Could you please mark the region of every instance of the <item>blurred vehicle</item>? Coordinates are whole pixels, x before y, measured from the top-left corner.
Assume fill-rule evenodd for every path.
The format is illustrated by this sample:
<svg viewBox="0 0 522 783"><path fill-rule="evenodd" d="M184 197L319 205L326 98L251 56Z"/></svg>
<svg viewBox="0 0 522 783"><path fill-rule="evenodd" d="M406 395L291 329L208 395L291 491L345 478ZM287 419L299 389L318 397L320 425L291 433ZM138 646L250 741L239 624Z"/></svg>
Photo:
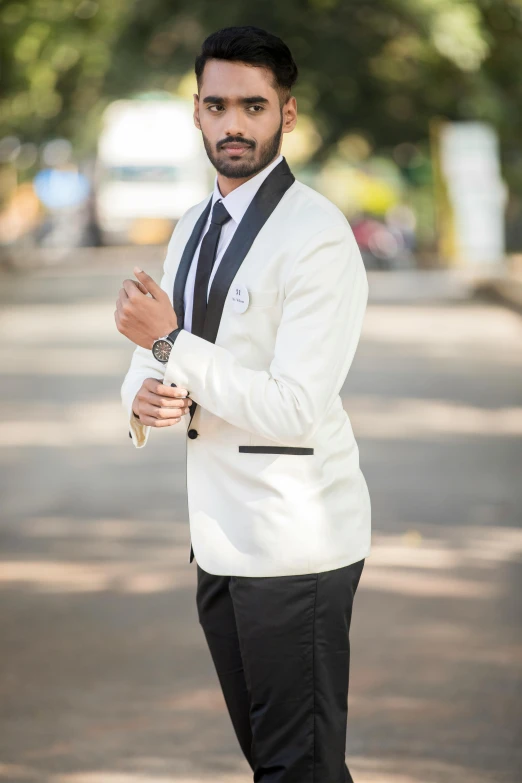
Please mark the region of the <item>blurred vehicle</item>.
<svg viewBox="0 0 522 783"><path fill-rule="evenodd" d="M208 194L210 183L210 166L200 138L193 124L193 107L189 101L173 98L169 94L168 98L119 100L109 105L103 115L103 126L99 137L93 175L94 185L94 212L102 244L160 244L168 241L175 223L190 206L200 201Z"/></svg>
<svg viewBox="0 0 522 783"><path fill-rule="evenodd" d="M372 217L364 216L359 216L349 221L366 267L380 269L392 269L412 266L412 257L402 232L398 227L390 226Z"/></svg>

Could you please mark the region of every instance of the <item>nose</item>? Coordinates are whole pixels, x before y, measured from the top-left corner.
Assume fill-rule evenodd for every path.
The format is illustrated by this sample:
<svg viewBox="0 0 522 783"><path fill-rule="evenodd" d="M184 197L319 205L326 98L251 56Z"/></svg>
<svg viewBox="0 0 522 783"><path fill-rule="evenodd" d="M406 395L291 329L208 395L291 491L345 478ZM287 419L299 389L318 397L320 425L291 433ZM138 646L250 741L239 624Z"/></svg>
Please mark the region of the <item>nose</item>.
<svg viewBox="0 0 522 783"><path fill-rule="evenodd" d="M226 113L226 118L224 132L225 136L244 136L244 129L242 125L242 113L240 109L231 107Z"/></svg>

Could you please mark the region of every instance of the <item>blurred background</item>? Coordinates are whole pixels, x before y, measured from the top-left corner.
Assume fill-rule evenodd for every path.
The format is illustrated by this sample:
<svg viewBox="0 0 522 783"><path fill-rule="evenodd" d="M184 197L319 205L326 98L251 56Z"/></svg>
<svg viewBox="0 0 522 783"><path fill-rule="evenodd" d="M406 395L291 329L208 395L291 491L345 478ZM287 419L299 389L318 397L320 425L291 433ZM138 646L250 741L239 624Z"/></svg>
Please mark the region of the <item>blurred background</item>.
<svg viewBox="0 0 522 783"><path fill-rule="evenodd" d="M118 394L134 347L116 330L113 313L121 282L137 263L159 281L167 243L177 219L211 190L214 175L192 120L193 62L204 37L220 27L255 23L285 39L299 67L297 129L284 137L283 152L296 176L335 202L349 219L368 270L370 299L360 345L343 391L372 500L373 548L365 566L354 609L347 756L355 783L518 783L522 778L522 71L522 0L260 0L247 9L236 0L101 0L5 0L0 5L0 539L2 546L0 570L0 780L54 783L241 783L252 778L238 747L197 618L185 491L185 429L183 425L154 432L146 450L133 449Z"/></svg>

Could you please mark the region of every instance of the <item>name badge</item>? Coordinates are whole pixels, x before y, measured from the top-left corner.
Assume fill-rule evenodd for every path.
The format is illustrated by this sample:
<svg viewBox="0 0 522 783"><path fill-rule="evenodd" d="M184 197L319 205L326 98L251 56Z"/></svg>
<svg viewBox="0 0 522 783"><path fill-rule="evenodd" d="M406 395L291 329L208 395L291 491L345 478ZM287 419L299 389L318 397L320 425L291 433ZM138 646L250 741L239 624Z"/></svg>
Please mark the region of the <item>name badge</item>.
<svg viewBox="0 0 522 783"><path fill-rule="evenodd" d="M246 286L239 284L234 284L231 290L230 296L232 307L235 312L242 313L246 311L249 305L249 294Z"/></svg>

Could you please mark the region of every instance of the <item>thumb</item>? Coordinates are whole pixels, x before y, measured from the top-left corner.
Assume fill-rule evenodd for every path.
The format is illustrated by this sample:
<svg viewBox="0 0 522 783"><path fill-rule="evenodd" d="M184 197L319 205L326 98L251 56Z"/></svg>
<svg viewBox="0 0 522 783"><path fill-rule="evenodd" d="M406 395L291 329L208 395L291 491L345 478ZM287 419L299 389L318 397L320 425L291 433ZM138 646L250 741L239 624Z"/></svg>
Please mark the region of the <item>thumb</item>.
<svg viewBox="0 0 522 783"><path fill-rule="evenodd" d="M133 270L134 274L138 279L145 287L154 299L159 299L165 293L161 287L156 283L152 277L138 267L136 266Z"/></svg>

